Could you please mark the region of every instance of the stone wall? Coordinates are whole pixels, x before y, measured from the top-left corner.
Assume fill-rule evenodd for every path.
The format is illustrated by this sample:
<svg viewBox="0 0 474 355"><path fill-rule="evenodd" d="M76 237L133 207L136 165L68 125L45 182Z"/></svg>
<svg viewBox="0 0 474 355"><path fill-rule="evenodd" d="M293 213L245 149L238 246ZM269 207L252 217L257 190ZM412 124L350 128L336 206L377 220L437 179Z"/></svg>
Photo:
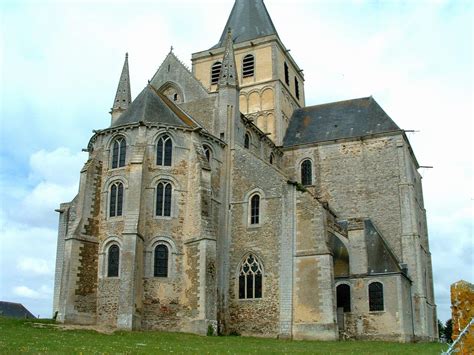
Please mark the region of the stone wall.
<svg viewBox="0 0 474 355"><path fill-rule="evenodd" d="M474 317L474 285L465 281L460 281L451 285L451 297L452 325L453 331L452 336L452 340L455 341L463 330ZM474 354L474 325L472 325L469 330L460 341L456 347L460 354Z"/></svg>

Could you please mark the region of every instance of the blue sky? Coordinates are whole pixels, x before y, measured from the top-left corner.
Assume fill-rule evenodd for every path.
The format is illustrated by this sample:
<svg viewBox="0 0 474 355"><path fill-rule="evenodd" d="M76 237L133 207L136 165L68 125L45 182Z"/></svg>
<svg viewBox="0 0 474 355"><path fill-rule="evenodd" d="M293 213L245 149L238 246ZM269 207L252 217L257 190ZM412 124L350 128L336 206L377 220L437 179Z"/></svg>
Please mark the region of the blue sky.
<svg viewBox="0 0 474 355"><path fill-rule="evenodd" d="M0 80L0 299L24 303L33 313L49 317L51 310L57 227L57 213L53 211L62 202L70 201L77 191L79 172L87 156L80 150L86 146L93 130L107 127L110 121L109 115L125 54L129 52L132 95L136 96L156 71L172 45L179 58L190 66L191 53L209 48L217 43L234 0L74 1L6 1L0 3ZM307 0L266 0L266 4L281 38L305 73L306 104L310 105L372 95L400 127L418 132L409 135L420 165L433 165L434 169L422 170L439 316L443 320L449 319L449 285L461 278L473 282L473 142L473 6L471 1L455 0L421 1Z"/></svg>

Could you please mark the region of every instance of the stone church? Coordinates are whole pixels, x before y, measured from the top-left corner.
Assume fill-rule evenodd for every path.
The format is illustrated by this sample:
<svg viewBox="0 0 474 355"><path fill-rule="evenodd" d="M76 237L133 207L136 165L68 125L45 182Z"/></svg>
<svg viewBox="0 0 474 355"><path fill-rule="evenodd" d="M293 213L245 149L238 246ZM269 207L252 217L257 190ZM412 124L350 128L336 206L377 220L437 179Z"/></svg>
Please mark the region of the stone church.
<svg viewBox="0 0 474 355"><path fill-rule="evenodd" d="M54 301L54 312L60 322L111 326L120 329L150 329L198 333L233 334L300 339L380 339L400 342L437 339L436 307L433 294L433 278L419 165L406 135L371 96L306 107L304 74L281 40L262 0L236 0L217 45L193 54L191 71L171 51L138 96L132 101L127 56L111 111L111 126L95 131L87 146L88 159L80 173L79 192L73 200L60 206Z"/></svg>

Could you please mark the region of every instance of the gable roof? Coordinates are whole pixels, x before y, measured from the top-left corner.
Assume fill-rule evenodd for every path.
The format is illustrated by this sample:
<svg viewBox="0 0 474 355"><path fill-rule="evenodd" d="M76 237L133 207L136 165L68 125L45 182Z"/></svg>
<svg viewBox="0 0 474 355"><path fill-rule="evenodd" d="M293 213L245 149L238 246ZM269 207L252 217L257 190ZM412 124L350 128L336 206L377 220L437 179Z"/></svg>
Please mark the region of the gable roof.
<svg viewBox="0 0 474 355"><path fill-rule="evenodd" d="M232 38L235 44L270 35L278 35L263 0L236 0L233 7L218 44L217 44L210 49L224 47L227 34L229 27L232 31Z"/></svg>
<svg viewBox="0 0 474 355"><path fill-rule="evenodd" d="M10 302L0 301L0 316L18 318L36 318L33 314L26 309L22 304L18 303L14 303Z"/></svg>
<svg viewBox="0 0 474 355"><path fill-rule="evenodd" d="M301 108L294 111L284 138L283 145L290 146L313 143L348 138L354 138L374 134L387 132L400 131L400 129L393 120L389 117L372 97L361 98Z"/></svg>
<svg viewBox="0 0 474 355"><path fill-rule="evenodd" d="M111 127L115 127L128 124L141 122L160 123L173 126L198 127L195 121L190 118L187 114L171 102L168 98L157 91L153 86L149 84L142 91L135 99L130 106L116 121L112 123Z"/></svg>

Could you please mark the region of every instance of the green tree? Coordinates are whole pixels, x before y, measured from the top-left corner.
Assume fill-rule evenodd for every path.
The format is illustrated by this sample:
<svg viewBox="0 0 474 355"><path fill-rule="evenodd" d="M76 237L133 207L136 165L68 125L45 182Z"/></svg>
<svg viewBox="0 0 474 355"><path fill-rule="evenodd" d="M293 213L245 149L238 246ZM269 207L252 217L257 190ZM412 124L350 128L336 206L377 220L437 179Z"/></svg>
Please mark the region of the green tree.
<svg viewBox="0 0 474 355"><path fill-rule="evenodd" d="M442 339L444 337L445 331L445 327L442 322L438 319L438 331L439 339Z"/></svg>
<svg viewBox="0 0 474 355"><path fill-rule="evenodd" d="M446 339L448 343L451 343L452 341L452 319L450 319L446 321L445 325L444 334Z"/></svg>

